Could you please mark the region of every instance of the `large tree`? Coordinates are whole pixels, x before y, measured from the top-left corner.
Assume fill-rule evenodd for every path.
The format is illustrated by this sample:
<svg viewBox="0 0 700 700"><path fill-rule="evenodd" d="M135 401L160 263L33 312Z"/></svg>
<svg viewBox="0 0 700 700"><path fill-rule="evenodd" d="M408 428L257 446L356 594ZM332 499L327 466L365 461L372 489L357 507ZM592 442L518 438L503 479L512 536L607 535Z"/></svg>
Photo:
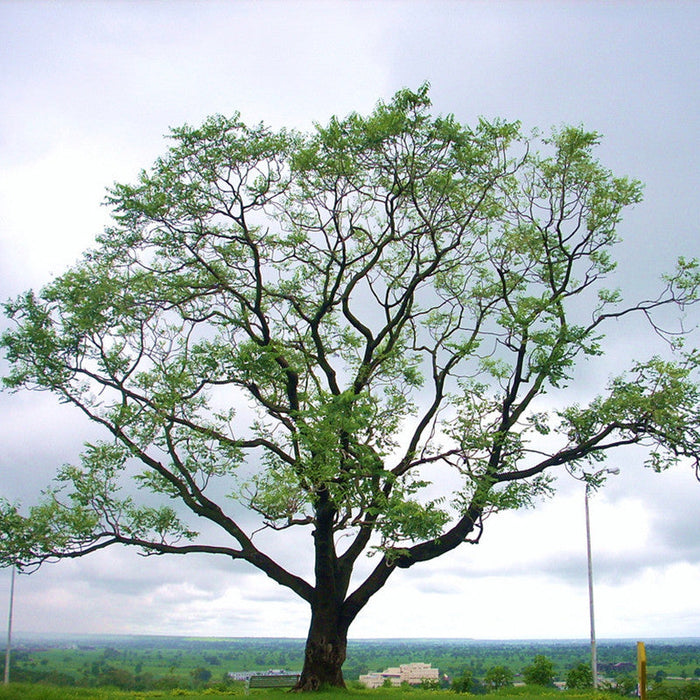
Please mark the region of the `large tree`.
<svg viewBox="0 0 700 700"><path fill-rule="evenodd" d="M605 285L615 266L610 256L623 208L640 200L640 183L611 174L593 155L600 136L577 127L560 128L547 138L524 134L518 123L480 121L474 128L432 114L426 88L402 90L367 116L353 114L306 133L247 126L238 118L211 117L200 126L173 129L170 149L133 185L115 185L108 195L114 223L81 262L37 293L29 292L5 306L13 324L1 339L10 365L5 386L51 391L104 428L107 440L87 446L79 466L64 466L44 501L28 510L3 500L1 510L0 559L24 568L121 544L155 554L205 553L249 563L308 603L312 615L299 689L342 684L347 634L352 621L395 571L426 563L467 542L478 542L487 514L528 505L551 489L556 472L591 473L611 449L636 443L648 446L649 464L659 470L680 459L698 465L698 353L685 351L678 336L668 336L670 357L635 358L627 372L586 405L564 403L577 363L585 358L602 363L605 325L635 313L650 320L649 331L663 333L653 313L664 308L680 309L695 301L699 279L696 263L682 260L649 301L624 303L620 292ZM252 535L260 526L284 535L304 528L315 561L312 581L272 558ZM217 527L222 536L206 541L186 521L193 514ZM368 554L377 555L363 580L350 577ZM130 479L140 488L119 490Z"/></svg>

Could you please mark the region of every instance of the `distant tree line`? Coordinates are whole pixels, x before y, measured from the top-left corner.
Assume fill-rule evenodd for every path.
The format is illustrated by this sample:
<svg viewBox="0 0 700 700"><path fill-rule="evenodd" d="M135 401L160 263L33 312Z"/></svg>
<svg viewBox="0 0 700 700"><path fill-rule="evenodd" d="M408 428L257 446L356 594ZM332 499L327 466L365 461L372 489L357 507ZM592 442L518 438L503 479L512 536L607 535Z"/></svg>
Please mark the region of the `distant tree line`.
<svg viewBox="0 0 700 700"><path fill-rule="evenodd" d="M54 644L26 645L13 652L12 680L93 687L108 686L137 691L159 689L231 685L228 672L264 670L272 668L300 669L303 657L303 641L290 639L240 639L216 640L135 638L113 639L99 643L70 644L63 640ZM480 642L464 640L351 640L345 669L348 680L352 681L364 673L415 661L424 661L441 670L441 682L435 687L450 688L458 693L485 694L516 683L547 686L556 680L571 688L587 688L593 685L587 646L584 642ZM679 644L647 644L650 682L655 692L672 685L666 676L700 677L700 641ZM602 642L599 646L599 670L611 680L610 687L624 696L636 690L634 644ZM658 700L679 700L670 695L658 695Z"/></svg>

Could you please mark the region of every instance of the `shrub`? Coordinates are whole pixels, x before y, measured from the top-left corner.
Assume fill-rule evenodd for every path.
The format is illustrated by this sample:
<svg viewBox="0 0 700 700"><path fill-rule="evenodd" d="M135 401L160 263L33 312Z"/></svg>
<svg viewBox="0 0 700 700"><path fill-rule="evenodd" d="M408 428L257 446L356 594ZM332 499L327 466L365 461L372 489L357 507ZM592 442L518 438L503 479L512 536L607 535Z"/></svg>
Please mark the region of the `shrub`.
<svg viewBox="0 0 700 700"><path fill-rule="evenodd" d="M512 685L513 677L513 672L506 666L498 665L489 668L484 677L484 683L488 690L495 690Z"/></svg>
<svg viewBox="0 0 700 700"><path fill-rule="evenodd" d="M700 700L700 682L693 681L688 683L684 683L680 685L669 685L661 684L656 686L650 690L647 697L651 700Z"/></svg>
<svg viewBox="0 0 700 700"><path fill-rule="evenodd" d="M567 689L582 689L591 688L593 685L593 676L591 666L585 663L580 663L575 667L570 669L567 674L566 679L566 685Z"/></svg>
<svg viewBox="0 0 700 700"><path fill-rule="evenodd" d="M529 685L550 686L553 684L554 674L554 665L545 655L536 655L533 660L533 664L523 669L524 682Z"/></svg>

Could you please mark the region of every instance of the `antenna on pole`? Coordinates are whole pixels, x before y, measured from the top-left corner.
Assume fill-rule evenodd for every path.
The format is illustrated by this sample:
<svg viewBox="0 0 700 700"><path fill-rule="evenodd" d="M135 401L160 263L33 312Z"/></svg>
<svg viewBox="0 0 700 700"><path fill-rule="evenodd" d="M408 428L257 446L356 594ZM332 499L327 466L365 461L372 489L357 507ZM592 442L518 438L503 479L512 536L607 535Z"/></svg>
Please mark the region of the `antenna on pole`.
<svg viewBox="0 0 700 700"><path fill-rule="evenodd" d="M11 573L10 601L9 606L7 639L5 659L4 684L8 686L10 679L10 669L11 647L12 630L13 610L14 589L15 577L15 569L13 566Z"/></svg>

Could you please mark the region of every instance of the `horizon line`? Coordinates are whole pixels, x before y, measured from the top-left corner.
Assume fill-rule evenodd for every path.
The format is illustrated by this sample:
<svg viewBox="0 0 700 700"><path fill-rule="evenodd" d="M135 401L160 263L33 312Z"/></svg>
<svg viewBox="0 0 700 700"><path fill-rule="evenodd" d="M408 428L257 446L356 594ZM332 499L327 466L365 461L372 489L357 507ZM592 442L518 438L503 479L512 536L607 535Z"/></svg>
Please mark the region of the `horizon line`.
<svg viewBox="0 0 700 700"><path fill-rule="evenodd" d="M206 640L284 640L306 642L305 637L287 636L253 635L231 636L214 635L114 632L37 632L17 630L13 634L14 638L31 637L41 637L45 638L58 637L119 637ZM388 636L384 637L349 637L347 642L382 641L444 641L467 642L578 642L590 644L590 640L586 637L459 637L441 636L437 637L425 636L408 637L404 636ZM596 642L624 642L636 640L645 641L694 640L700 641L700 635L672 635L650 636L636 635L638 636L599 637Z"/></svg>

